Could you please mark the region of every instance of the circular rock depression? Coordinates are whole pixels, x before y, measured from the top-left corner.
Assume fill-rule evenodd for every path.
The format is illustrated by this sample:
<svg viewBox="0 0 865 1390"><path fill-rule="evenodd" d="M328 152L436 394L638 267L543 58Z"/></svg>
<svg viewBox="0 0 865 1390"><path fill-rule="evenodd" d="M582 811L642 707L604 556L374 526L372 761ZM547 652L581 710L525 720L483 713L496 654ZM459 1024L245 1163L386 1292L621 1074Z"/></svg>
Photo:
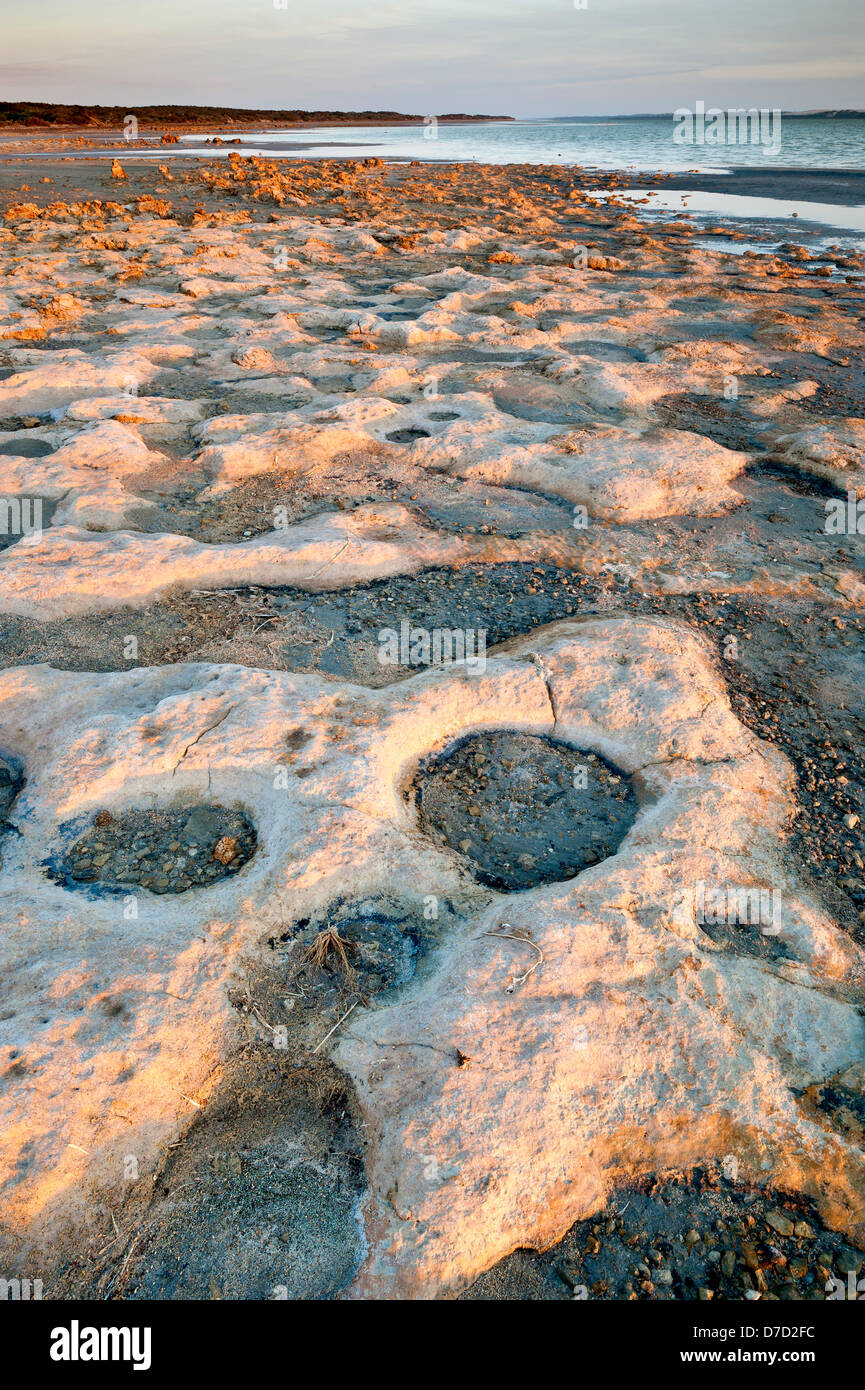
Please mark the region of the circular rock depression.
<svg viewBox="0 0 865 1390"><path fill-rule="evenodd" d="M299 923L299 935L305 946L299 965L299 982L314 994L319 971L363 996L370 996L404 984L414 975L418 961L438 939L451 917L449 906L443 902L432 921L423 920L419 911L403 906L390 896L379 899L346 900L335 903L324 917ZM292 933L286 933L282 940L290 940Z"/></svg>
<svg viewBox="0 0 865 1390"><path fill-rule="evenodd" d="M166 811L132 810L116 815L103 810L95 816L92 826L73 844L61 863L58 877L67 884L98 884L109 888L140 887L157 894L178 893L208 885L238 871L253 855L257 841L255 828L243 812L215 805L201 805Z"/></svg>
<svg viewBox="0 0 865 1390"><path fill-rule="evenodd" d="M597 755L548 738L514 732L489 732L472 735L422 763L415 782L419 825L429 836L466 855L479 881L498 890L514 891L569 878L614 853L636 818L637 804L629 779Z"/></svg>
<svg viewBox="0 0 865 1390"><path fill-rule="evenodd" d="M35 458L47 456L55 452L55 447L49 442L39 438L23 436L19 438L0 442L0 455Z"/></svg>

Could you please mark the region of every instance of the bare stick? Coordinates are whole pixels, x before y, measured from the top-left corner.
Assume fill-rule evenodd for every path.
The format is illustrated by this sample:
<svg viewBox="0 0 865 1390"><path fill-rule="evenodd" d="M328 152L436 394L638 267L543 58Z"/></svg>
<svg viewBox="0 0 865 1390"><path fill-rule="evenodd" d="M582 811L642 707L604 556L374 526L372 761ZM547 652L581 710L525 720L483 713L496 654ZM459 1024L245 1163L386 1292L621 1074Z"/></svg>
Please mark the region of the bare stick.
<svg viewBox="0 0 865 1390"><path fill-rule="evenodd" d="M356 1000L337 1021L332 1028L313 1050L313 1054L318 1052L324 1044L351 1013L358 1004Z"/></svg>

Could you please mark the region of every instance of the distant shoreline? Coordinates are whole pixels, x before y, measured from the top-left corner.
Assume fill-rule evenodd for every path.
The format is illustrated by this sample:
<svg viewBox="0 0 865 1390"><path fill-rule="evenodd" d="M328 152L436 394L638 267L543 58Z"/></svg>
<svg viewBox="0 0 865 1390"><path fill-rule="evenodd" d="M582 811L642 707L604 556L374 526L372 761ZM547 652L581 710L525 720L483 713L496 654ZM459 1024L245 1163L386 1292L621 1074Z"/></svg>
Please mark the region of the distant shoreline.
<svg viewBox="0 0 865 1390"><path fill-rule="evenodd" d="M536 116L466 113L414 114L392 111L313 111L297 109L272 110L174 104L132 104L126 107L25 101L0 102L0 132L9 134L37 132L77 133L103 133L122 128L129 116L135 116L140 128L159 133L191 134L219 127L234 134L266 130L292 130L307 127L373 127L414 124L420 125L433 119L442 123L538 122L579 124L599 121L636 122L650 120L674 120L674 112L602 113L582 115ZM865 109L826 109L810 111L780 111L783 120L834 120L865 119Z"/></svg>
<svg viewBox="0 0 865 1390"><path fill-rule="evenodd" d="M11 133L19 131L49 131L102 132L123 127L128 116L134 116L141 127L190 133L219 126L239 131L265 129L292 129L309 126L422 124L433 118L439 122L467 123L515 120L512 116L459 113L429 114L366 111L361 112L284 110L272 111L251 109L178 105L152 105L108 106L59 104L40 102L0 102L0 131Z"/></svg>
<svg viewBox="0 0 865 1390"><path fill-rule="evenodd" d="M665 112L637 113L623 114L619 113L578 116L563 116L536 118L512 118L519 120L533 119L564 123L573 123L588 122L599 120L632 121L653 120L658 119L671 120L675 119L675 111ZM823 109L811 111L789 111L781 109L781 117L786 120L795 119L865 119L865 110L851 109ZM753 110L762 109L753 105L735 105L730 104L712 109L727 110ZM706 104L706 111L710 110L710 104Z"/></svg>

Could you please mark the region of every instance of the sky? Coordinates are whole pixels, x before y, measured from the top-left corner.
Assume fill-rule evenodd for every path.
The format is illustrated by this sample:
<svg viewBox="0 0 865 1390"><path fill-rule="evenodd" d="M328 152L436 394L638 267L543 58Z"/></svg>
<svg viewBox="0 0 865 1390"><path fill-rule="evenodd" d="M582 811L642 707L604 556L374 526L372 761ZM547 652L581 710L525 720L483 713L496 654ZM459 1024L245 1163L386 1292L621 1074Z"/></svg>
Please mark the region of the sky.
<svg viewBox="0 0 865 1390"><path fill-rule="evenodd" d="M703 101L708 105L796 108L865 107L865 4L858 0L0 0L0 98L134 106L159 102L266 108L397 110L423 115L455 111L534 116L667 112Z"/></svg>

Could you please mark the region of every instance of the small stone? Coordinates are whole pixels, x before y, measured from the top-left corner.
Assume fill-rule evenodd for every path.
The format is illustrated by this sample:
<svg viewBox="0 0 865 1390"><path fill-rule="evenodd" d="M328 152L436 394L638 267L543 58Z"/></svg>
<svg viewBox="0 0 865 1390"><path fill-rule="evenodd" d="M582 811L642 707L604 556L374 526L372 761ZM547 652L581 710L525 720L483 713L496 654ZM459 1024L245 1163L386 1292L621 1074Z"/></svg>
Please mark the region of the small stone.
<svg viewBox="0 0 865 1390"><path fill-rule="evenodd" d="M693 1229L687 1232L684 1238L686 1246L694 1246L701 1240L700 1233Z"/></svg>
<svg viewBox="0 0 865 1390"><path fill-rule="evenodd" d="M772 1210L766 1213L766 1222L771 1228L783 1236L791 1236L794 1232L794 1223L783 1214L777 1210Z"/></svg>
<svg viewBox="0 0 865 1390"><path fill-rule="evenodd" d="M858 1274L862 1267L862 1257L855 1254L848 1250L842 1250L835 1258L834 1263L836 1270L845 1275L849 1273Z"/></svg>
<svg viewBox="0 0 865 1390"><path fill-rule="evenodd" d="M701 1301L710 1301L713 1299L714 1295L713 1291L705 1287L699 1287L698 1292L698 1299Z"/></svg>
<svg viewBox="0 0 865 1390"><path fill-rule="evenodd" d="M735 1255L732 1250L726 1250L721 1257L721 1269L723 1274L727 1277L731 1277L734 1273L736 1261Z"/></svg>
<svg viewBox="0 0 865 1390"><path fill-rule="evenodd" d="M219 839L213 851L213 858L223 865L231 863L236 858L238 842L236 838L228 836L224 836Z"/></svg>
<svg viewBox="0 0 865 1390"><path fill-rule="evenodd" d="M107 810L103 809L98 812L94 818L94 826L98 828L102 828L113 823L114 819L113 815Z"/></svg>
<svg viewBox="0 0 865 1390"><path fill-rule="evenodd" d="M655 1271L653 1276L655 1283L665 1286L671 1286L673 1282L673 1277L671 1269L660 1268Z"/></svg>
<svg viewBox="0 0 865 1390"><path fill-rule="evenodd" d="M843 823L845 827L852 830L859 824L859 816L853 813L846 813L843 818Z"/></svg>
<svg viewBox="0 0 865 1390"><path fill-rule="evenodd" d="M808 1223L803 1221L795 1222L794 1229L794 1235L801 1239L811 1240L815 1239L815 1233Z"/></svg>
<svg viewBox="0 0 865 1390"><path fill-rule="evenodd" d="M742 1253L746 1266L751 1270L757 1270L759 1267L759 1257L755 1246L749 1242L743 1242L741 1247Z"/></svg>
<svg viewBox="0 0 865 1390"><path fill-rule="evenodd" d="M581 1283L581 1277L579 1269L570 1262L566 1261L557 1267L557 1271L560 1277L572 1290Z"/></svg>
<svg viewBox="0 0 865 1390"><path fill-rule="evenodd" d="M760 1291L752 1289L746 1289L744 1292L745 1299L751 1301L756 1301L760 1299L761 1295Z"/></svg>
<svg viewBox="0 0 865 1390"><path fill-rule="evenodd" d="M187 817L184 824L184 833L187 838L199 844L204 844L209 840L217 837L220 829L220 818L215 812L206 807L197 807Z"/></svg>

